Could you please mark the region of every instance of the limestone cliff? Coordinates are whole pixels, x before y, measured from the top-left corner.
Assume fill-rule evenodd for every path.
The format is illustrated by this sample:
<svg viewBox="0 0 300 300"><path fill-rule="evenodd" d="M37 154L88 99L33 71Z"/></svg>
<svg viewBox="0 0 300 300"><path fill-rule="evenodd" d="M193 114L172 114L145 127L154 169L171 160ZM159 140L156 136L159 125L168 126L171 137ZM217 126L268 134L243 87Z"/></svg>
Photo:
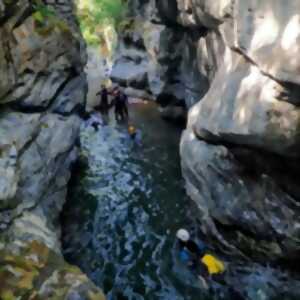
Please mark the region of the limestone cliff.
<svg viewBox="0 0 300 300"><path fill-rule="evenodd" d="M70 176L70 164L76 157L75 144L81 121L75 112L85 104L86 85L83 70L85 63L85 49L74 14L73 1L63 0L32 1L26 0L4 1L0 0L0 257L0 299L102 299L102 294L80 271L64 262L60 250L60 234L59 215L65 199L68 180Z"/></svg>
<svg viewBox="0 0 300 300"><path fill-rule="evenodd" d="M299 273L300 233L299 154L300 147L299 128L300 120L299 99L300 95L299 68L300 61L298 55L300 34L299 1L264 0L260 1L207 0L139 1L132 0L134 19L137 25L125 33L120 47L122 55L118 58L114 77L124 84L138 88L146 88L151 95L158 99L163 95L178 99L184 99L188 107L196 103L189 111L188 125L181 142L182 167L188 193L197 205L201 231L207 241L227 257L233 272L227 277L229 285L238 285L243 293L251 299L271 299L276 296L282 299L298 299L300 294ZM261 280L256 295L248 295L246 287L255 276ZM118 73L120 64L127 65L130 75Z"/></svg>
<svg viewBox="0 0 300 300"><path fill-rule="evenodd" d="M202 97L208 89L209 83L215 74L216 68L221 60L219 53L224 51L224 43L217 39L218 33L208 33L206 28L201 26L188 28L179 22L178 17L180 12L176 1L146 1L142 2L131 0L129 4L129 13L128 20L123 25L120 31L120 43L115 59L115 63L112 73L112 80L127 88L127 93L136 96L156 100L164 109L163 114L176 115L176 111L170 110L174 107L190 107ZM206 39L201 38L206 34Z"/></svg>
<svg viewBox="0 0 300 300"><path fill-rule="evenodd" d="M264 1L258 3L254 1L218 1L211 5L209 1L202 1L197 5L182 6L179 19L185 25L186 19L193 20L200 26L204 26L226 45L224 51L220 53L222 61L205 96L190 110L188 128L183 138L182 145L183 170L188 183L190 193L201 209L205 220L209 220L211 230L211 224L218 224L221 230L229 226L235 227L243 240L228 238L224 235L225 240L242 251L251 248L251 255L263 256L274 261L278 259L289 260L296 259L299 252L299 196L296 177L299 171L297 163L299 156L299 109L297 104L298 94L298 61L293 54L297 47L299 20L292 13L300 6L293 0L285 5L283 13L280 1ZM207 181L216 185L203 184ZM216 225L214 235L219 231Z"/></svg>

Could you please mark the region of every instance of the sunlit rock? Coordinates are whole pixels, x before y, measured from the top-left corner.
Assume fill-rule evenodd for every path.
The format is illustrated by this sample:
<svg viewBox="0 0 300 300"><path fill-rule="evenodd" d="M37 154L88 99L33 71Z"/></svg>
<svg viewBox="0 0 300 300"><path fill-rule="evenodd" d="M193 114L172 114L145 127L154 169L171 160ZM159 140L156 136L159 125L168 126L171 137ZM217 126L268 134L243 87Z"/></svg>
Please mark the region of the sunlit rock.
<svg viewBox="0 0 300 300"><path fill-rule="evenodd" d="M198 135L211 141L220 142L224 141L240 145L244 145L261 148L287 156L298 156L300 144L299 135L300 112L297 107L281 99L280 90L282 86L270 78L262 74L258 68L250 63L241 56L228 50L229 54L225 56L224 63L219 69L209 91L202 100L197 105L197 118L194 117L195 107L191 112L191 117L194 121L189 123Z"/></svg>
<svg viewBox="0 0 300 300"><path fill-rule="evenodd" d="M236 47L243 53L257 64L261 70L278 80L285 82L290 82L296 84L300 84L299 71L299 67L300 61L296 54L299 52L299 40L300 36L299 25L299 17L300 3L297 1L289 1L284 3L280 0L250 1L244 1L240 0L235 3L235 10L234 25L236 29L234 47Z"/></svg>

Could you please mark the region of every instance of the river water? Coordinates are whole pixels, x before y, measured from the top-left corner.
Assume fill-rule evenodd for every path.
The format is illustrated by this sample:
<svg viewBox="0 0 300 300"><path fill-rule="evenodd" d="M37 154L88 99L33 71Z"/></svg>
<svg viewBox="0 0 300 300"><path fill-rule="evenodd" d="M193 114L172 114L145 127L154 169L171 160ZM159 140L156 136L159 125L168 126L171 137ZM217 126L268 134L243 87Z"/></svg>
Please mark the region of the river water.
<svg viewBox="0 0 300 300"><path fill-rule="evenodd" d="M183 226L193 227L193 219L189 210L190 205L185 194L180 168L179 151L180 129L161 120L154 104L146 103L138 103L130 106L131 121L138 129L139 134L138 142L130 140L126 126L118 125L111 121L97 131L91 126L83 126L80 136L81 144L81 159L86 162L86 167L79 170L73 178L63 218L63 246L65 256L70 263L77 265L99 286L103 289L108 299L202 299L200 292L195 286L195 277L177 263L174 237L177 229Z"/></svg>

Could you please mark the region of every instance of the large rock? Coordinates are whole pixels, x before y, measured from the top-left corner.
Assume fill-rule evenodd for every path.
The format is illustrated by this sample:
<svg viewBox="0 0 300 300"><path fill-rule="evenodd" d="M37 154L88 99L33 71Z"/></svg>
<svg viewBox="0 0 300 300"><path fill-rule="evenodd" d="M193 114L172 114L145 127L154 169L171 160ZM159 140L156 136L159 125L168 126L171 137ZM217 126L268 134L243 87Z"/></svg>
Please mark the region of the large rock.
<svg viewBox="0 0 300 300"><path fill-rule="evenodd" d="M177 0L179 13L178 22L187 27L194 27L198 28L202 26L213 29L216 28L232 15L232 10L233 0L221 0L217 1L201 0Z"/></svg>
<svg viewBox="0 0 300 300"><path fill-rule="evenodd" d="M281 95L282 85L267 76L263 75L257 66L253 65L242 56L227 49L224 62L220 68L212 84L210 89L203 99L191 109L190 116L190 124L194 129L197 135L209 140L218 142L223 141L243 145L262 148L269 151L278 153L287 156L299 156L300 138L299 132L300 116L300 110L294 105L285 101Z"/></svg>
<svg viewBox="0 0 300 300"><path fill-rule="evenodd" d="M150 99L154 98L163 105L170 105L185 104L189 107L197 101L206 91L208 87L208 81L205 73L202 77L202 70L198 70L197 57L198 56L197 45L202 33L194 32L187 32L178 24L176 19L177 13L177 6L175 1L162 2L152 1L147 1L141 5L136 1L130 1L130 21L125 25L121 35L121 39L116 56L115 62L112 75L112 79L124 86L134 88L145 89L150 95ZM169 100L161 103L162 98Z"/></svg>
<svg viewBox="0 0 300 300"><path fill-rule="evenodd" d="M20 151L25 148L27 144L31 143L34 137L37 133L40 115L38 114L27 115L19 113L2 113L0 120L0 135L1 143L0 141L1 157L0 162L1 178L0 182L1 191L0 195L2 209L15 207L18 202L16 196L20 178L19 157Z"/></svg>
<svg viewBox="0 0 300 300"><path fill-rule="evenodd" d="M156 98L163 94L167 94L171 100L184 100L184 91L180 77L181 56L180 52L182 48L180 45L183 36L181 32L175 32L164 25L153 23L149 20L144 20L137 18L127 26L122 34L121 42L118 48L112 73L112 80L126 87L130 87L136 89L145 90ZM179 45L174 49L173 45L175 44Z"/></svg>
<svg viewBox="0 0 300 300"><path fill-rule="evenodd" d="M217 25L223 23L216 19L221 15L224 20L228 18L231 8L228 1L219 8L217 3L202 4L195 1L145 1L141 4L136 0L129 1L130 20L122 31L120 44L117 52L112 79L117 82L128 87L137 87L136 82L140 82L139 88L144 88L155 99L161 104L161 98L168 99L163 105L185 105L189 108L205 95L214 76L223 58L225 48L224 38L217 29ZM206 22L200 22L200 16L208 20L214 30L208 31ZM131 72L120 72L120 70L134 70ZM134 71L139 67L139 72Z"/></svg>
<svg viewBox="0 0 300 300"><path fill-rule="evenodd" d="M76 159L76 143L81 121L75 113L85 105L86 89L86 82L83 70L86 60L85 48L74 13L73 1L69 0L27 1L0 1L0 177L0 299L104 299L103 294L80 270L67 264L62 257L60 239L60 215L65 200L72 162Z"/></svg>
<svg viewBox="0 0 300 300"><path fill-rule="evenodd" d="M79 76L83 69L82 63L86 57L82 51L80 38L75 35L72 27L69 27L68 22L63 19L59 19L59 15L55 14L56 10L56 6L49 6L48 10L54 13L49 16L43 16L40 11L35 11L30 2L25 0L15 2L9 9L9 13L15 14L4 23L0 29L1 38L0 47L0 71L2 75L0 86L0 103L12 103L16 106L23 108L33 108L46 109L49 105L56 97L60 90L73 78Z"/></svg>
<svg viewBox="0 0 300 300"><path fill-rule="evenodd" d="M192 130L188 129L184 132L181 143L182 170L185 178L188 195L195 201L198 211L197 216L199 220L202 235L208 244L222 253L229 262L230 271L225 278L226 284L238 290L247 299L276 299L280 297L284 299L297 299L300 295L300 280L293 272L300 270L293 265L298 261L300 238L300 209L299 204L293 196L300 197L297 181L300 170L295 167L289 166L292 171L286 172L287 162L278 157L238 147L231 148L221 145L214 145L198 139ZM276 269L280 264L285 271ZM263 268L266 264L270 265L267 269ZM294 161L294 166L300 162ZM259 287L255 291L255 286Z"/></svg>
<svg viewBox="0 0 300 300"><path fill-rule="evenodd" d="M235 3L234 8L235 12L234 17L234 25L237 29L234 33L234 47L238 48L241 52L256 64L263 72L280 81L298 85L300 84L300 80L299 71L300 61L296 55L299 51L300 27L300 18L297 12L300 8L300 3L296 0L288 1L284 3L281 0L247 1L240 0Z"/></svg>
<svg viewBox="0 0 300 300"><path fill-rule="evenodd" d="M257 259L273 261L277 259L295 259L299 251L300 231L300 214L299 205L283 187L285 182L297 184L293 175L288 176L280 171L286 166L280 159L257 152L257 157L247 164L246 162L254 153L240 148L230 148L220 145L212 145L198 139L191 130L187 130L183 136L181 144L182 166L187 181L188 193L196 202L201 214L201 218L206 232L213 235L223 238L219 240L226 245L234 245L233 249L238 249L246 255L249 255ZM226 226L235 228L235 232L230 232L226 235ZM236 235L237 239L232 239L231 234ZM225 231L218 234L218 228ZM295 195L300 196L296 191Z"/></svg>
<svg viewBox="0 0 300 300"><path fill-rule="evenodd" d="M4 208L15 205L12 200L16 193L18 181L19 181L19 176L17 168L17 164L16 149L14 145L6 145L2 146L0 159L0 175L1 173L0 180L0 208Z"/></svg>

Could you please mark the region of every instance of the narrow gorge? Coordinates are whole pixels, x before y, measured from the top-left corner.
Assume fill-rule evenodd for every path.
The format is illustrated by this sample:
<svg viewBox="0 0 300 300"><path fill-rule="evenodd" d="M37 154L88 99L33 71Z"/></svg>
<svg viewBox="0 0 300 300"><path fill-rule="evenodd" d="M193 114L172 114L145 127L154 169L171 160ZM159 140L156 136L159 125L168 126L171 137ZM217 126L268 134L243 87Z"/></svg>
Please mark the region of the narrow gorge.
<svg viewBox="0 0 300 300"><path fill-rule="evenodd" d="M20 299L117 300L121 299L232 300L300 300L300 153L300 81L298 77L300 62L300 3L296 0L137 0L118 1L127 8L115 24L117 32L106 31L105 39L118 39L109 56L89 41L91 31L84 31L79 10L91 13L84 5L100 5L101 1L45 0L0 0L0 300ZM205 244L207 251L223 261L226 272L221 276L211 276L204 285L199 274L180 262L175 234L179 228L187 228L195 240ZM111 111L107 121L93 112L99 102L98 90L107 82L113 87L119 86L129 98L129 124L117 124ZM137 138L133 141L128 132L128 125L136 126ZM101 43L103 33L96 24ZM99 118L95 127L93 116Z"/></svg>

